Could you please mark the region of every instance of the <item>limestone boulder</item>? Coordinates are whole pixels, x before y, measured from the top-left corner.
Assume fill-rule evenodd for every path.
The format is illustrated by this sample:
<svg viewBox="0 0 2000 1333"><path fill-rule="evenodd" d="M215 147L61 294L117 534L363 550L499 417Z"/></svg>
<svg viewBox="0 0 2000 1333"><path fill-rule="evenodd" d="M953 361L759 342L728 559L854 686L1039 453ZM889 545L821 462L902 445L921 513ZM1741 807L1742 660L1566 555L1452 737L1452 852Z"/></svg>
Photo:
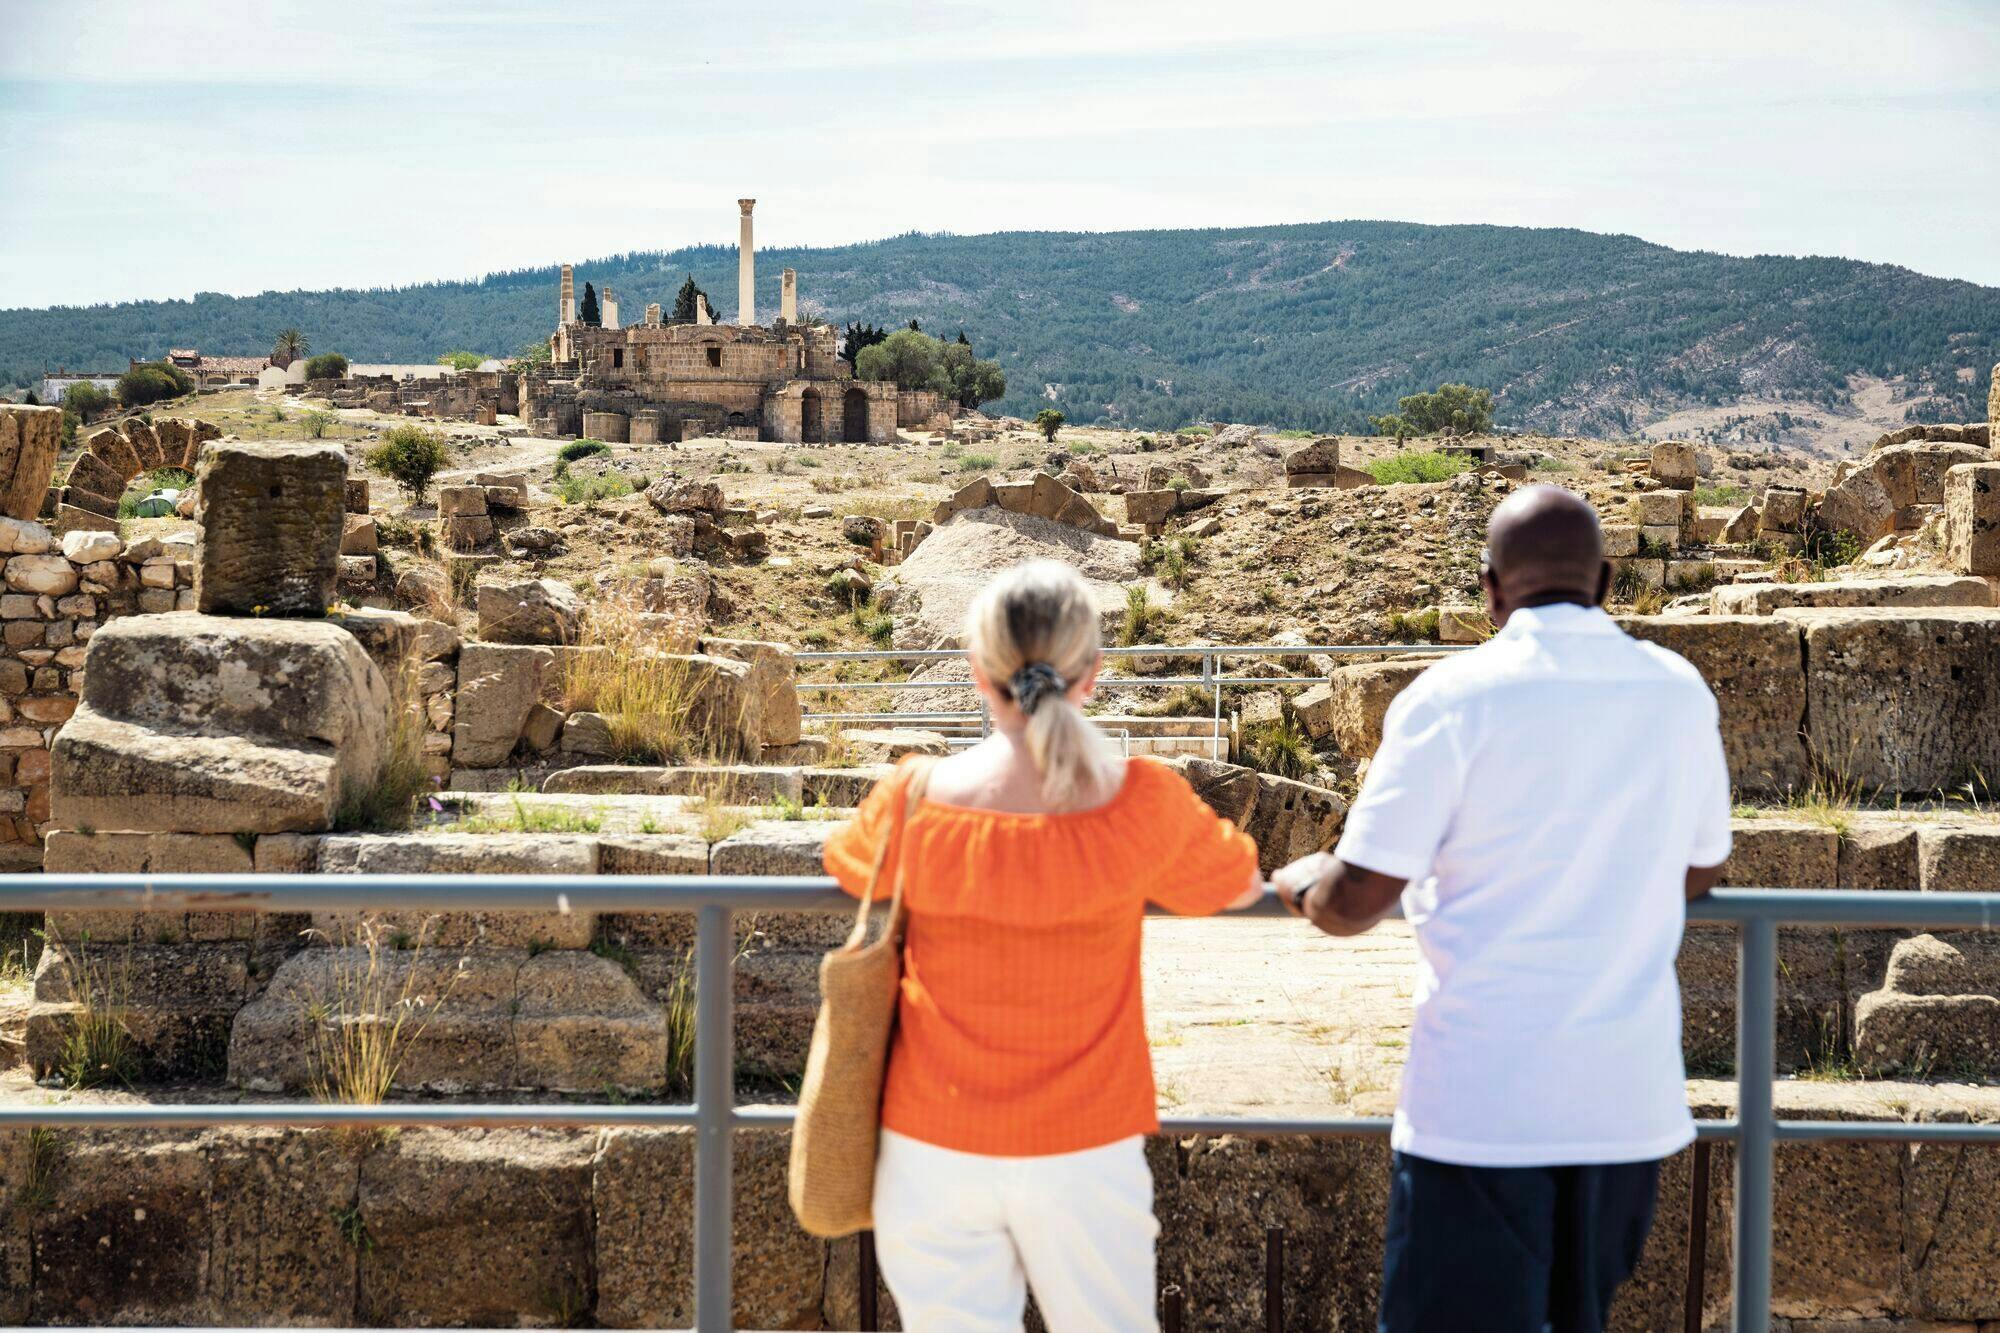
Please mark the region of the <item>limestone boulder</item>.
<svg viewBox="0 0 2000 1333"><path fill-rule="evenodd" d="M556 660L552 649L537 646L466 643L459 652L452 749L453 764L462 768L489 768L504 762L520 739L530 710L540 699L545 687L555 682Z"/></svg>
<svg viewBox="0 0 2000 1333"><path fill-rule="evenodd" d="M1166 523L1177 511L1179 496L1174 490L1129 491L1125 497L1127 522L1153 527Z"/></svg>
<svg viewBox="0 0 2000 1333"><path fill-rule="evenodd" d="M1916 505L1943 504L1945 479L1954 466L1993 463L1993 455L1985 447L1953 442L1903 443L1879 450L1869 457L1865 466L1877 475L1895 508L1900 511Z"/></svg>
<svg viewBox="0 0 2000 1333"><path fill-rule="evenodd" d="M347 787L373 783L386 755L390 695L382 676L353 636L326 622L288 622L178 615L126 617L107 623L91 638L86 656L83 703L53 746L51 796L56 819L71 828L232 833L326 829Z"/></svg>
<svg viewBox="0 0 2000 1333"><path fill-rule="evenodd" d="M1694 666L1716 695L1725 750L1734 784L1739 790L1775 793L1803 789L1809 778L1808 754L1802 735L1808 710L1800 636L1794 626L1764 616L1665 617L1619 616L1616 622L1629 634L1678 654Z"/></svg>
<svg viewBox="0 0 2000 1333"><path fill-rule="evenodd" d="M653 483L645 492L646 499L663 514L703 514L718 518L728 506L721 487L712 481L684 481L668 475Z"/></svg>
<svg viewBox="0 0 2000 1333"><path fill-rule="evenodd" d="M1694 446L1686 441L1668 441L1654 445L1651 452L1650 473L1655 480L1675 490L1688 491L1694 488L1700 475L1698 454Z"/></svg>
<svg viewBox="0 0 2000 1333"><path fill-rule="evenodd" d="M797 690L797 671L792 649L782 644L758 641L709 637L701 640L702 653L746 663L751 669L750 688L759 695L763 746L791 745L800 740L802 711Z"/></svg>
<svg viewBox="0 0 2000 1333"><path fill-rule="evenodd" d="M0 515L21 520L33 520L41 511L46 493L52 481L61 441L62 409L50 406L6 405L0 405Z"/></svg>
<svg viewBox="0 0 2000 1333"><path fill-rule="evenodd" d="M1304 729L1316 740L1332 739L1349 760L1371 757L1381 742L1384 716L1395 696L1437 659L1432 657L1402 657L1392 661L1337 667L1324 685L1312 687L1294 699L1294 712Z"/></svg>
<svg viewBox="0 0 2000 1333"><path fill-rule="evenodd" d="M2000 710L1991 705L2000 695L2000 610L1981 608L1892 608L1864 610L1787 610L1776 613L1803 633L1809 743L1822 763L1868 792L1933 793L1955 787L1971 774L2000 772Z"/></svg>
<svg viewBox="0 0 2000 1333"><path fill-rule="evenodd" d="M1807 507L1807 494L1802 488L1773 486L1767 488L1759 515L1759 535L1794 535L1802 531Z"/></svg>
<svg viewBox="0 0 2000 1333"><path fill-rule="evenodd" d="M347 463L344 449L336 445L216 442L203 448L197 478L199 539L195 555L195 602L201 613L269 617L323 615L335 599L344 522Z"/></svg>
<svg viewBox="0 0 2000 1333"><path fill-rule="evenodd" d="M688 716L691 738L700 752L718 758L752 758L761 750L766 729L764 684L749 663L706 654L688 654L677 658L687 669L686 685L692 700Z"/></svg>
<svg viewBox="0 0 2000 1333"><path fill-rule="evenodd" d="M564 644L576 642L582 623L582 604L572 587L548 578L503 584L481 583L476 590L479 638L490 642L506 644Z"/></svg>
<svg viewBox="0 0 2000 1333"><path fill-rule="evenodd" d="M1284 457L1284 469L1289 480L1294 474L1336 474L1340 466L1339 440L1334 437L1322 437L1305 446L1290 452Z"/></svg>

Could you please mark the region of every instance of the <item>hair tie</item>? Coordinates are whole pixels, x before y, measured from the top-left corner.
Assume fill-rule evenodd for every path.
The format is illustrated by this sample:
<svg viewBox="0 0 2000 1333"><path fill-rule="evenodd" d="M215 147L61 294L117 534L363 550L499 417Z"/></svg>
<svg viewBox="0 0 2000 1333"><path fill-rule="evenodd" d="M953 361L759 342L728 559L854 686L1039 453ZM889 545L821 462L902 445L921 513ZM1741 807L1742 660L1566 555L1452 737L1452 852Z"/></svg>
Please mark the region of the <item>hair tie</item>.
<svg viewBox="0 0 2000 1333"><path fill-rule="evenodd" d="M1045 662L1031 662L1023 667L1010 678L1009 689L1013 698L1024 714L1032 715L1045 697L1065 694L1068 686L1062 675L1051 665Z"/></svg>

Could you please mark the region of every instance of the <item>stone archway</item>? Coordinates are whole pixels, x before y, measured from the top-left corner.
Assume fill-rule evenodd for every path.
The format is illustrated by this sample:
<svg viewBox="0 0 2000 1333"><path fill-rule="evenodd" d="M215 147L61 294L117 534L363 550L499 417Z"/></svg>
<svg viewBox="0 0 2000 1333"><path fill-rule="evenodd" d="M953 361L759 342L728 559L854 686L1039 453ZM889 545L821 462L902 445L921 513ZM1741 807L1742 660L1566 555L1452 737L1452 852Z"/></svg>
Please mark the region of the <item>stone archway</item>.
<svg viewBox="0 0 2000 1333"><path fill-rule="evenodd" d="M865 443L868 439L868 398L866 392L857 387L847 389L843 399L843 441L849 443Z"/></svg>
<svg viewBox="0 0 2000 1333"><path fill-rule="evenodd" d="M801 417L800 438L801 443L822 443L826 440L822 398L816 390L810 388L803 391L800 398Z"/></svg>

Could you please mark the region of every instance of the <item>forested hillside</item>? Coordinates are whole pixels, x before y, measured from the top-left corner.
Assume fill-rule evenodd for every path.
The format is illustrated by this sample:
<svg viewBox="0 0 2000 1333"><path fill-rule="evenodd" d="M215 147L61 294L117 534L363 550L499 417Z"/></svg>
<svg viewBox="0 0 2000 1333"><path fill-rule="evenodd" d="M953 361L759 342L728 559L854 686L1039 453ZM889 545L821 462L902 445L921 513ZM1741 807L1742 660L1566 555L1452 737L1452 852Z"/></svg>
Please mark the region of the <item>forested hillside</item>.
<svg viewBox="0 0 2000 1333"><path fill-rule="evenodd" d="M1005 368L1010 393L988 409L1024 414L1053 403L1072 419L1160 427L1213 418L1354 431L1408 393L1454 379L1493 389L1499 425L1576 433L1626 434L1672 411L1779 403L1846 410L1851 376L1904 377L1895 408L1926 420L1977 419L1983 415L1986 373L2000 354L2000 290L1847 260L1725 257L1570 230L1340 222L1222 230L909 236L849 247L762 251L758 257L761 318L774 316L780 268L796 267L803 301L839 326L856 319L892 326L912 320L949 339L961 330ZM547 334L555 318L557 269L553 266L400 289L299 292L0 313L0 383L23 383L45 367L112 368L183 345L218 354L265 353L280 327L304 329L316 351L339 351L358 361L426 361L457 347L501 356ZM648 301L670 306L679 281L690 272L724 314L734 314L735 248L712 246L578 262L577 281L615 288L625 322L638 321Z"/></svg>

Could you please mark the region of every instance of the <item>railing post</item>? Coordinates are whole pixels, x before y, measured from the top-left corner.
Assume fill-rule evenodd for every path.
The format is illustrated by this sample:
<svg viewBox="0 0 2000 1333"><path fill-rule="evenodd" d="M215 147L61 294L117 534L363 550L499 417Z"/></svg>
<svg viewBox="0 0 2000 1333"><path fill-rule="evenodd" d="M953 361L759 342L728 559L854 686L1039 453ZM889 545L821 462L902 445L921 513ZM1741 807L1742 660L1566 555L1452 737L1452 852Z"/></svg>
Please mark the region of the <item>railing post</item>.
<svg viewBox="0 0 2000 1333"><path fill-rule="evenodd" d="M695 1326L698 1333L726 1333L733 1328L732 1267L733 1073L733 997L731 912L725 907L705 906L698 909L695 957L696 979L695 1105L696 1109L694 1256L695 1262Z"/></svg>
<svg viewBox="0 0 2000 1333"><path fill-rule="evenodd" d="M1738 969L1737 1058L1738 1132L1735 1163L1734 1276L1734 1327L1738 1333L1765 1333L1769 1326L1774 1140L1773 1084L1775 1073L1775 925L1769 917L1757 916L1744 921L1740 927Z"/></svg>
<svg viewBox="0 0 2000 1333"><path fill-rule="evenodd" d="M1222 743L1222 688L1219 657L1213 654L1204 654L1202 660L1203 675L1210 679L1213 699L1213 709L1211 759L1222 762L1228 758Z"/></svg>

